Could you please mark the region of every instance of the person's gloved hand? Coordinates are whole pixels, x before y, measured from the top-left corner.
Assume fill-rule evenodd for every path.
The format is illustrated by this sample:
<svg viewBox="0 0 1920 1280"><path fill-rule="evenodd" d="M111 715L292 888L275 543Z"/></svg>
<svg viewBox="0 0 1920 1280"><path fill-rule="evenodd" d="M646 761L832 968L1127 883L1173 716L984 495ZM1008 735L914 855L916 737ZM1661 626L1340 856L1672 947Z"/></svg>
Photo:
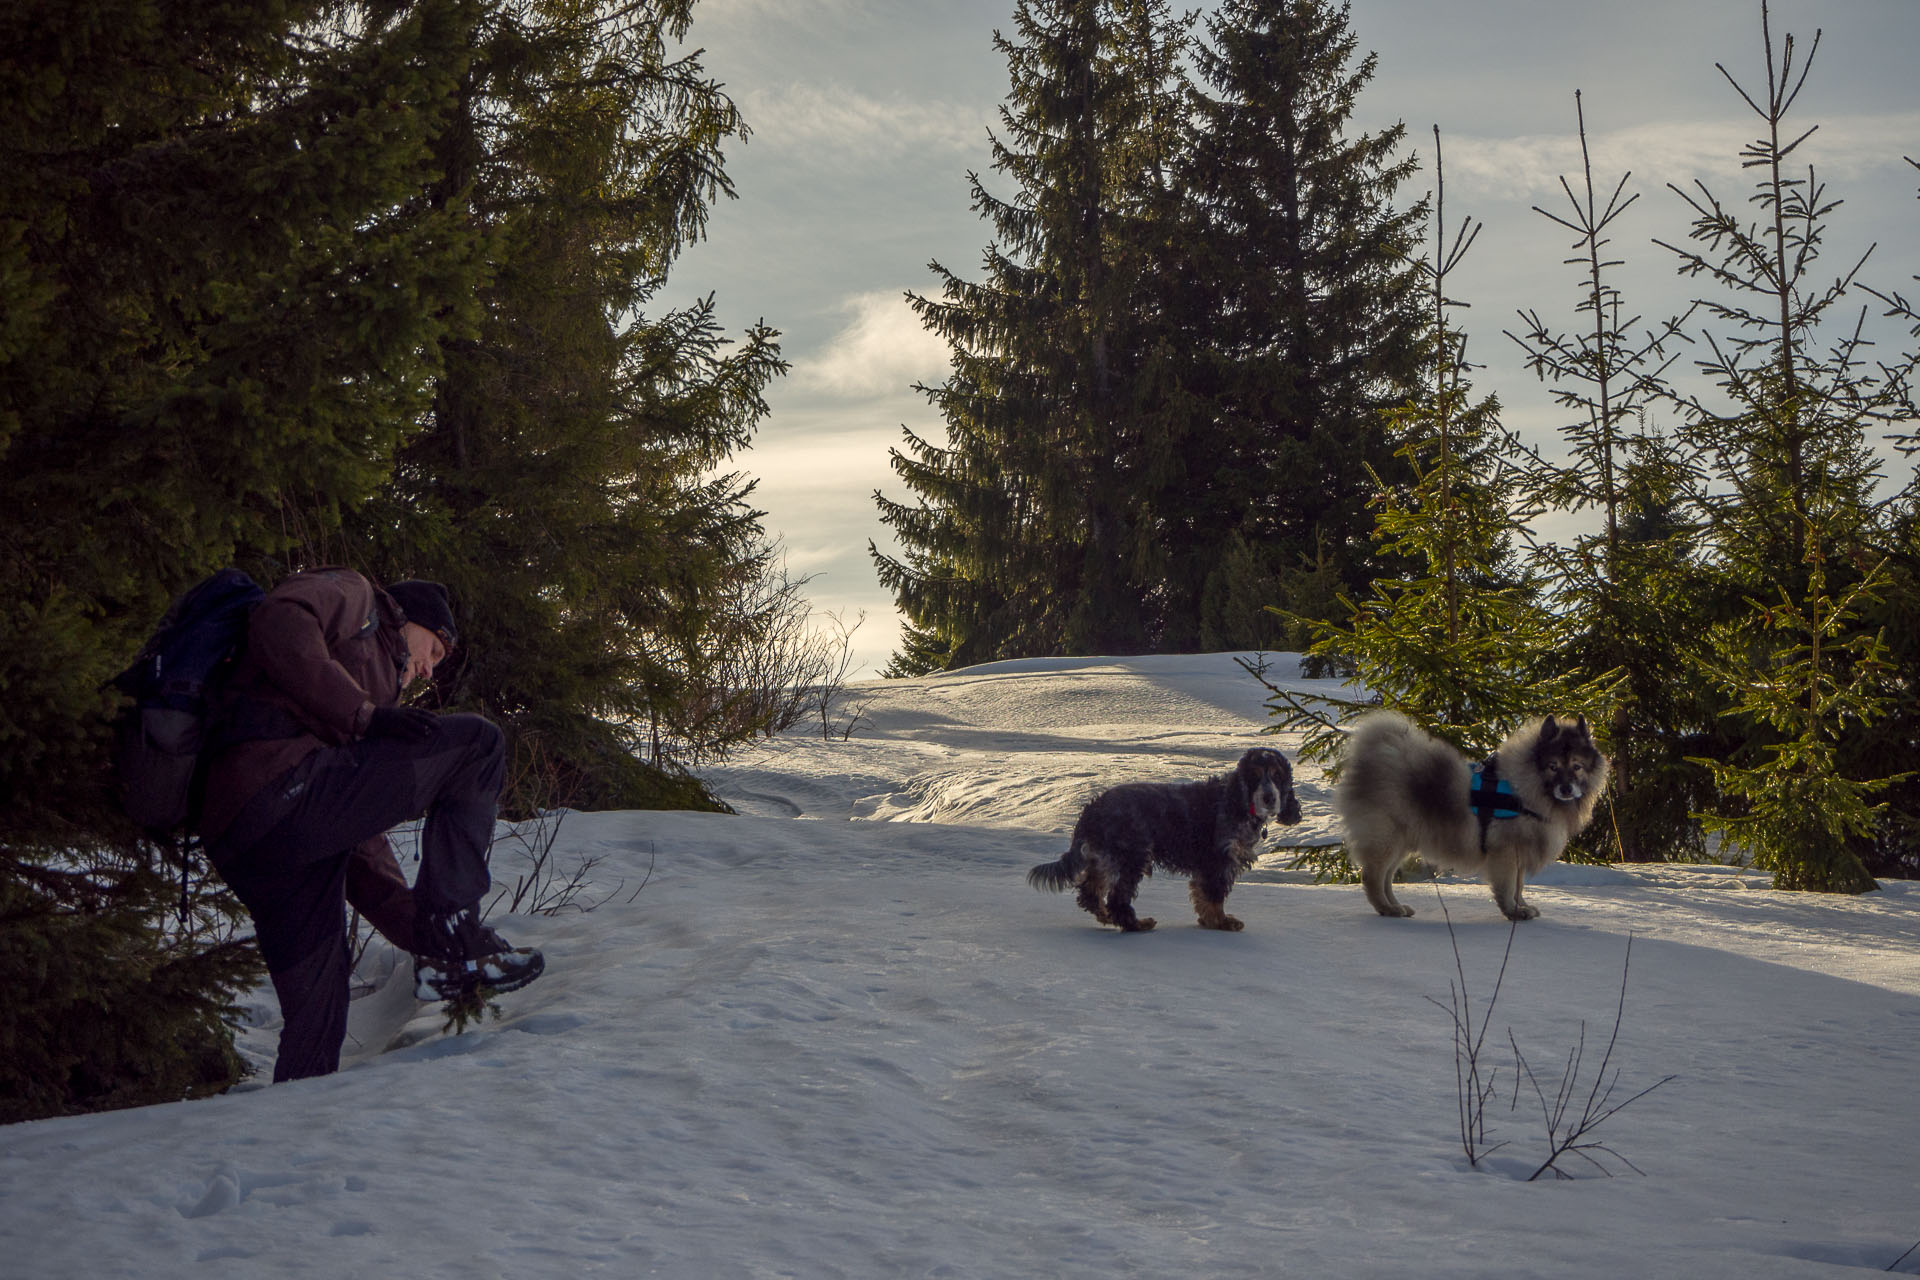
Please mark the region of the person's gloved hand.
<svg viewBox="0 0 1920 1280"><path fill-rule="evenodd" d="M381 706L374 709L365 728L365 736L369 738L383 737L415 741L422 740L432 735L437 725L438 717L432 712L419 707Z"/></svg>

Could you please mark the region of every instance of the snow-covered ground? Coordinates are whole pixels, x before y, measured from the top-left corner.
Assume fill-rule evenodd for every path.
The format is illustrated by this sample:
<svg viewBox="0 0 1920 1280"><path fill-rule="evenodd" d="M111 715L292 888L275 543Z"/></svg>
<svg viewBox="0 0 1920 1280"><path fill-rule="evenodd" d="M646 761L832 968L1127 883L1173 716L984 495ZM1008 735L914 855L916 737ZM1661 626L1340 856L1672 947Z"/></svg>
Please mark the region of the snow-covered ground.
<svg viewBox="0 0 1920 1280"><path fill-rule="evenodd" d="M1490 1138L1508 1143L1475 1170L1460 1149L1448 996L1456 965L1435 893L1446 900L1475 1010L1482 1009L1510 932L1480 885L1403 888L1417 918L1381 920L1353 886L1315 886L1269 857L1231 895L1244 934L1199 931L1178 880L1150 880L1140 902L1161 928L1123 937L1023 881L1027 867L1058 854L1079 804L1113 781L1216 773L1262 739L1261 690L1227 656L1004 663L934 678L859 686L865 716L847 739L797 732L710 774L741 816L659 813L567 814L556 849L563 866L594 859L597 910L507 919L504 932L545 949L550 969L480 1030L446 1037L380 943L368 952L346 1068L338 1076L189 1103L0 1128L0 1274L10 1277L778 1277L1350 1276L1765 1277L1883 1271L1920 1238L1920 1130L1911 1094L1920 1073L1920 885L1897 883L1857 900L1771 893L1762 878L1729 868L1553 868L1529 895L1545 914L1518 929L1487 1052L1500 1073ZM1629 932L1635 939L1615 1057L1621 1095L1675 1077L1604 1124L1598 1136L1642 1172L1523 1182L1547 1152L1536 1102L1512 1110L1510 1033L1551 1087L1586 1024L1588 1080L1613 1023ZM1320 776L1299 770L1308 839L1335 837ZM245 1050L271 1061L274 1005L264 994ZM1920 1275L1920 1249L1896 1269Z"/></svg>

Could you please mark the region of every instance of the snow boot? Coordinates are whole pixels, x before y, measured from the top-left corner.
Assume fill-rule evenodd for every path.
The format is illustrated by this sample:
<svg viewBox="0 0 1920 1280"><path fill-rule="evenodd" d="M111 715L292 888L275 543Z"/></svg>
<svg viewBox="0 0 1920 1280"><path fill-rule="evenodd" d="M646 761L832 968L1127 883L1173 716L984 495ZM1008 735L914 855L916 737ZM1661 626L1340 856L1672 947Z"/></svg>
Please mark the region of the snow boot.
<svg viewBox="0 0 1920 1280"><path fill-rule="evenodd" d="M496 993L518 990L538 978L544 970L544 956L533 948L514 948L494 930L481 923L476 912L470 909L445 916L423 915L416 925L417 941L423 952L415 956L415 995L420 1001L457 1000L483 989Z"/></svg>

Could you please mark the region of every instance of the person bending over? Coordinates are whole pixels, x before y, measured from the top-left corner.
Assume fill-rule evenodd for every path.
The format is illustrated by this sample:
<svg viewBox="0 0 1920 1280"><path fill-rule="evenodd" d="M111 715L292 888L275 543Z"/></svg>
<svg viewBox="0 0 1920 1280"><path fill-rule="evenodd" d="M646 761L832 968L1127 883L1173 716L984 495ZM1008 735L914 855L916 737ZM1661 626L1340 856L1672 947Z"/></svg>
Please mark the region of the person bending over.
<svg viewBox="0 0 1920 1280"><path fill-rule="evenodd" d="M293 574L275 586L249 619L247 644L225 689L199 826L211 861L248 910L283 1014L275 1083L336 1071L346 1029L352 961L343 905L351 903L385 938L416 956L416 992L423 998L458 999L482 988L513 991L538 977L545 964L538 951L514 948L480 921L478 905L490 884L487 861L505 768L504 736L496 725L476 714L441 715L397 703L410 682L428 676L458 642L447 589L432 581L401 581L383 590L356 571L334 567ZM420 871L410 890L384 833L425 812Z"/></svg>

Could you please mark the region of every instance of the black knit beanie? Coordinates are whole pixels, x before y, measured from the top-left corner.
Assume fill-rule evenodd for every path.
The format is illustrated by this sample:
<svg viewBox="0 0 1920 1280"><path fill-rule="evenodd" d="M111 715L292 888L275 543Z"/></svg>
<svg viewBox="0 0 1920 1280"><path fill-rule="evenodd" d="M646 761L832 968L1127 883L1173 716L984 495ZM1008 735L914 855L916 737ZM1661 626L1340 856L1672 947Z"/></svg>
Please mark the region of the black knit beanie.
<svg viewBox="0 0 1920 1280"><path fill-rule="evenodd" d="M438 583L421 580L406 580L387 586L387 592L400 605L406 620L426 628L440 636L450 650L457 645L457 632L446 587Z"/></svg>

